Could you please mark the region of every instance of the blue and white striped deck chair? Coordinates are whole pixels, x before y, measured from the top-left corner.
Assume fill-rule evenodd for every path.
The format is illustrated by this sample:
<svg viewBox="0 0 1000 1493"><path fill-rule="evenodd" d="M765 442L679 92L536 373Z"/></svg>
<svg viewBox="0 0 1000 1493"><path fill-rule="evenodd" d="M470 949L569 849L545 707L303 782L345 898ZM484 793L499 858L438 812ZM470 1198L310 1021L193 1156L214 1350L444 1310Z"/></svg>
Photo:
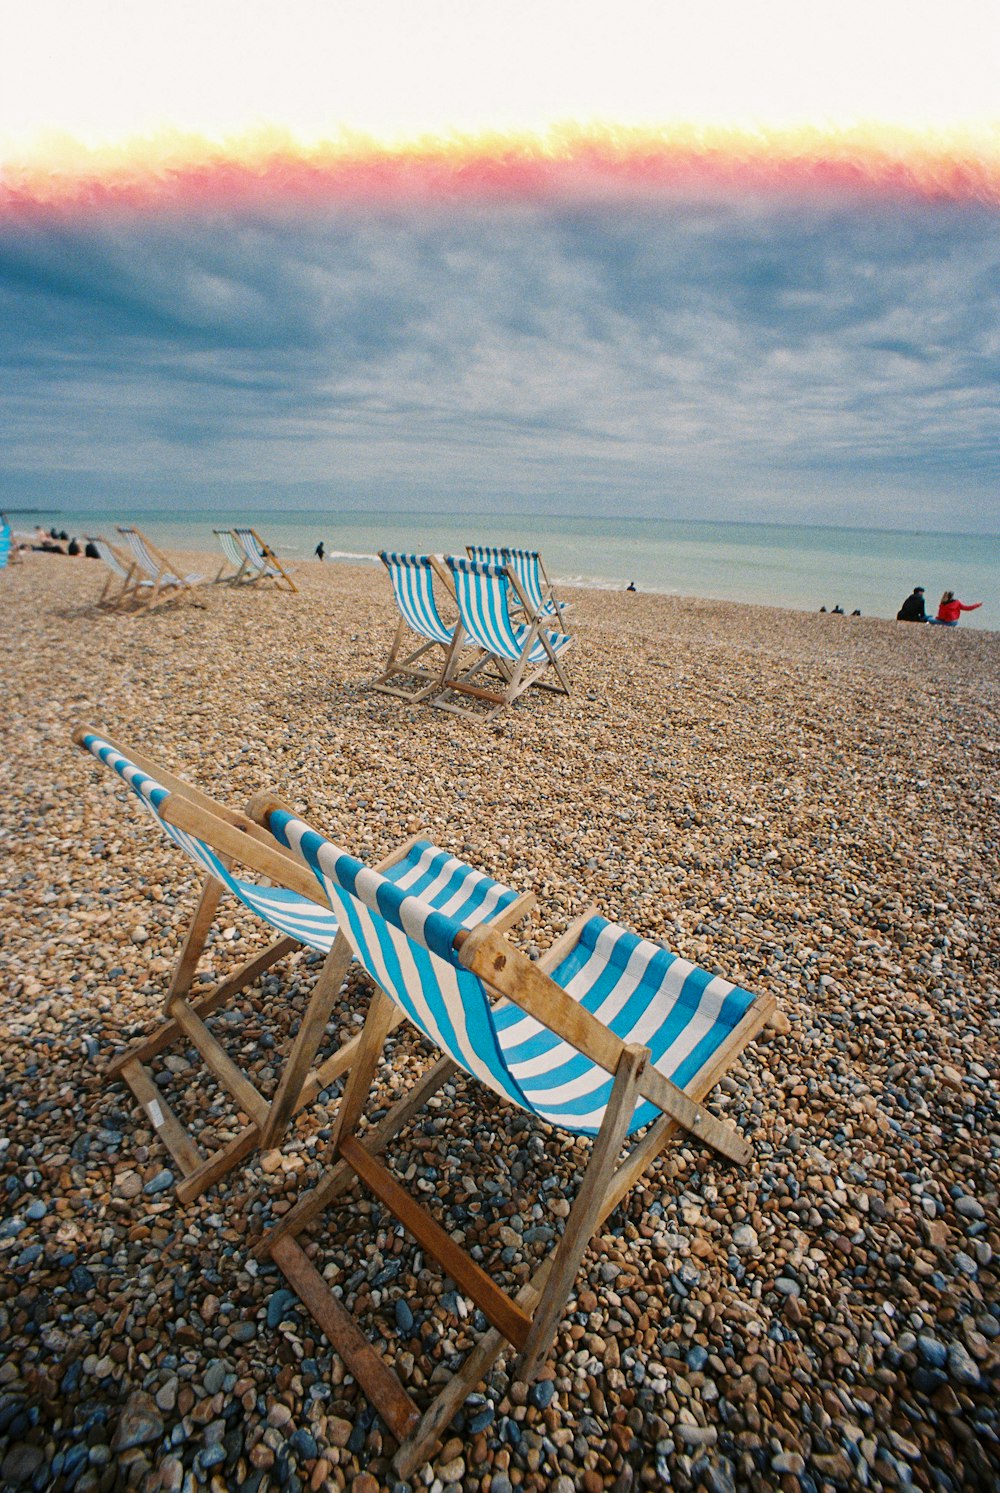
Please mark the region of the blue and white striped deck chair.
<svg viewBox="0 0 1000 1493"><path fill-rule="evenodd" d="M446 557L446 564L452 576L462 638L476 645L501 678L494 686L458 673L457 650L452 654L443 682L443 690L430 701L433 705L471 719L484 718L452 699L453 694L471 696L495 707L484 717L489 721L533 685L567 694L571 691L563 659L574 641L571 635L551 630L536 617L519 624L511 618L511 594L529 615L529 602L509 568L456 557ZM551 668L557 682L552 684L545 676Z"/></svg>
<svg viewBox="0 0 1000 1493"><path fill-rule="evenodd" d="M232 531L214 529L213 533L219 541L225 558L213 584L221 582L237 584L247 577L248 567L247 556ZM233 567L231 573L225 574L228 565Z"/></svg>
<svg viewBox="0 0 1000 1493"><path fill-rule="evenodd" d="M451 589L448 574L433 556L382 551L379 556L387 570L400 618L384 671L372 684L372 689L412 702L422 701L441 685L455 642L456 623L447 624L441 617L435 586L437 580L450 595ZM409 633L420 639L418 646L404 656L400 656ZM440 649L440 661L437 667L428 667L427 655ZM397 678L412 681L409 687L396 683Z"/></svg>
<svg viewBox="0 0 1000 1493"><path fill-rule="evenodd" d="M0 569L7 567L11 552L12 536L11 525L4 515L0 515Z"/></svg>
<svg viewBox="0 0 1000 1493"><path fill-rule="evenodd" d="M529 607L529 615L551 621L563 622L568 606L557 598L538 552L524 549L508 548L503 551L502 563L508 566L516 576Z"/></svg>
<svg viewBox="0 0 1000 1493"><path fill-rule="evenodd" d="M144 592L143 603L149 607L178 600L188 593L193 594L193 587L203 579L200 575L192 573L182 577L165 554L156 547L136 526L118 526L118 531L127 545L139 569L152 584L147 596Z"/></svg>
<svg viewBox="0 0 1000 1493"><path fill-rule="evenodd" d="M412 890L387 881L286 812L270 814L267 826L314 870L358 958L379 985L333 1131L336 1163L263 1240L259 1251L275 1258L402 1445L394 1464L398 1476L409 1477L505 1344L513 1344L522 1355L513 1376L530 1382L544 1362L585 1251L595 1232L679 1128L737 1162L749 1159L747 1141L704 1107L702 1101L771 1013L773 999L760 999L588 911L536 965L485 923L471 932ZM376 1158L424 1100L457 1067L510 1103L565 1133L595 1137L589 1167L558 1246L515 1300L458 1247ZM494 1328L423 1417L388 1365L357 1344L357 1329L299 1246L296 1237L347 1184L355 1174L478 1305ZM362 1139L357 1132L386 1033L400 1008L444 1056ZM621 1148L640 1131L645 1132L619 1167Z"/></svg>
<svg viewBox="0 0 1000 1493"><path fill-rule="evenodd" d="M292 592L297 592L297 588L290 576L284 569L274 551L262 541L254 529L247 527L235 527L232 532L242 547L251 573L251 580L273 579L279 587L284 582Z"/></svg>
<svg viewBox="0 0 1000 1493"><path fill-rule="evenodd" d="M466 552L469 559L482 563L502 566L506 564L506 550L500 546L466 545Z"/></svg>

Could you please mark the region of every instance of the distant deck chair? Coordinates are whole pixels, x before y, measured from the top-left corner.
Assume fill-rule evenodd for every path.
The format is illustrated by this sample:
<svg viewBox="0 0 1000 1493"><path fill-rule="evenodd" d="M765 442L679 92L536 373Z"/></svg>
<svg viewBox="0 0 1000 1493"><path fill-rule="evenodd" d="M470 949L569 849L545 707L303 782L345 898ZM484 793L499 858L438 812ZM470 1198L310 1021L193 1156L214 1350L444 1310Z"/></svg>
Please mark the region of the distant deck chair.
<svg viewBox="0 0 1000 1493"><path fill-rule="evenodd" d="M12 548L12 530L9 522L4 515L0 515L0 569L6 568L10 559Z"/></svg>
<svg viewBox="0 0 1000 1493"><path fill-rule="evenodd" d="M284 569L274 551L262 541L254 529L247 527L236 527L232 531L244 551L250 572L249 578L254 581L272 579L279 586L284 582L291 592L297 592L297 588L290 576Z"/></svg>
<svg viewBox="0 0 1000 1493"><path fill-rule="evenodd" d="M179 600L188 595L194 598L194 586L202 581L201 575L192 573L182 577L167 556L161 551L135 526L118 526L118 530L132 554L139 569L151 583L151 590L144 597L144 605L149 608ZM196 605L204 605L195 598Z"/></svg>
<svg viewBox="0 0 1000 1493"><path fill-rule="evenodd" d="M430 700L432 705L471 719L491 719L514 702L532 685L569 695L570 685L563 660L573 641L572 635L551 630L530 613L530 602L511 569L456 557L446 557L445 562L452 576L461 623L440 692ZM492 665L499 678L495 684L457 671L458 645L467 639L483 652L476 674L484 662ZM452 699L453 694L470 696L495 707L484 716ZM512 594L532 620L522 623L512 621L510 599ZM552 684L545 676L551 667L557 682Z"/></svg>
<svg viewBox="0 0 1000 1493"><path fill-rule="evenodd" d="M249 565L246 553L231 530L214 529L213 533L219 541L225 558L212 584L222 583L239 584L247 574ZM225 574L227 565L233 567L231 573Z"/></svg>
<svg viewBox="0 0 1000 1493"><path fill-rule="evenodd" d="M152 592L153 582L140 574L136 562L125 557L102 536L86 536L86 541L95 547L101 560L109 572L103 589L95 605L107 610L121 610L128 606L140 605L145 597Z"/></svg>
<svg viewBox="0 0 1000 1493"><path fill-rule="evenodd" d="M385 670L371 685L374 690L412 702L422 701L441 684L454 643L456 624L447 624L441 619L435 587L435 579L451 594L450 576L436 557L384 551L379 556L387 571L400 617ZM415 649L400 657L408 632L421 640ZM441 650L437 668L429 667L428 656ZM400 679L412 681L408 686L394 681Z"/></svg>
<svg viewBox="0 0 1000 1493"><path fill-rule="evenodd" d="M506 557L507 551L501 546L466 545L466 553L469 559L481 563L502 566L506 564Z"/></svg>
<svg viewBox="0 0 1000 1493"><path fill-rule="evenodd" d="M531 616L539 616L544 620L554 620L562 624L570 605L560 601L545 570L540 554L533 550L506 548L503 552L503 561L517 577Z"/></svg>
<svg viewBox="0 0 1000 1493"><path fill-rule="evenodd" d="M100 734L81 726L74 733L74 742L118 774L169 837L207 875L166 996L162 1022L151 1035L130 1045L111 1062L106 1076L124 1078L183 1175L176 1192L181 1201L191 1201L257 1149L268 1149L279 1142L296 1112L315 1101L318 1094L348 1070L359 1042L351 1039L317 1067L313 1065L335 1001L354 955L313 875L260 825L255 800L244 815L230 810L132 750L122 748ZM228 1055L205 1021L292 949L304 945L327 956L270 1102L266 1100ZM486 918L505 928L528 912L535 899L491 880L416 835L379 865L389 883L417 889L471 926ZM177 1118L146 1064L177 1042L192 1044L208 1069L250 1119L233 1140L206 1156ZM191 984L221 897L230 892L279 937L197 998L190 998ZM247 881L233 874L234 862L245 865L271 883Z"/></svg>
<svg viewBox="0 0 1000 1493"><path fill-rule="evenodd" d="M708 1111L701 1102L769 1017L774 998L754 996L587 911L536 964L491 928L465 931L450 917L349 856L285 811L275 810L262 816L276 838L292 847L315 872L358 958L378 983L330 1141L336 1163L261 1240L255 1252L274 1259L400 1444L393 1466L404 1479L428 1458L453 1416L509 1343L520 1351L515 1376L530 1383L544 1363L586 1249L602 1224L679 1130L739 1163L751 1152L744 1138ZM558 1244L514 1300L443 1229L377 1158L396 1134L459 1068L502 1099L568 1133L595 1136L590 1163ZM370 1346L297 1240L302 1230L358 1178L473 1300L493 1326L422 1415L390 1365ZM441 1058L366 1134L357 1134L386 1037L401 1009L439 1050ZM618 1158L628 1137L646 1131L621 1165Z"/></svg>

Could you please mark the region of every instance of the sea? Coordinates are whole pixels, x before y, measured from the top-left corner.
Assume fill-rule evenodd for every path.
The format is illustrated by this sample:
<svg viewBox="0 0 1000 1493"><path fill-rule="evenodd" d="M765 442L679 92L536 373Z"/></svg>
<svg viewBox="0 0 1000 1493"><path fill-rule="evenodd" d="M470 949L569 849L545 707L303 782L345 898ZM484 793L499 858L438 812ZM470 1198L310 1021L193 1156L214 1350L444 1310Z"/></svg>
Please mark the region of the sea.
<svg viewBox="0 0 1000 1493"><path fill-rule="evenodd" d="M317 542L323 541L328 563L378 564L379 549L464 555L466 543L538 548L551 579L569 585L623 590L632 582L639 591L757 603L810 612L841 606L847 615L857 609L865 616L892 617L916 584L925 586L927 610L933 616L943 589L952 589L963 602L983 602L982 608L962 615L962 627L1000 630L1000 535L761 523L690 521L619 517L533 516L482 513L261 509L185 511L135 510L54 510L10 515L15 530L29 530L36 523L75 535L102 533L113 541L115 524L134 521L164 548L215 550L212 529L250 523L280 556L296 562L312 558Z"/></svg>

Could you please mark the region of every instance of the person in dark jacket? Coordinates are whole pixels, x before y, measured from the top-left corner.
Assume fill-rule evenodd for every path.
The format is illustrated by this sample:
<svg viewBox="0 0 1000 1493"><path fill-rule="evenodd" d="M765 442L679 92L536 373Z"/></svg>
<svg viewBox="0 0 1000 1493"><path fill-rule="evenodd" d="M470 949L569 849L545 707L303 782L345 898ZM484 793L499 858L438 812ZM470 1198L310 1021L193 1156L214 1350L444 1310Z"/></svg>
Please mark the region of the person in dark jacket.
<svg viewBox="0 0 1000 1493"><path fill-rule="evenodd" d="M926 616L924 598L924 587L916 586L910 596L906 598L897 614L897 620L912 622L924 622L928 620Z"/></svg>

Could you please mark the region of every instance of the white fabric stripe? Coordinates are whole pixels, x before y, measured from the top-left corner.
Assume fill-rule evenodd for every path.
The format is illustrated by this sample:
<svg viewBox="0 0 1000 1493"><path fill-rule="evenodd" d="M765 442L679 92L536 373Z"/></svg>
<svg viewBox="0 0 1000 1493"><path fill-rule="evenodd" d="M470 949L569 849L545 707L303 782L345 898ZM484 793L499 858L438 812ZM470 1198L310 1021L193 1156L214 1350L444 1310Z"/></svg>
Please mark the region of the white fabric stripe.
<svg viewBox="0 0 1000 1493"><path fill-rule="evenodd" d="M435 877L419 894L421 900L432 904L435 910L452 917L474 894L484 882L491 886L473 915L475 923L488 920L500 899L512 890L469 867L464 867L465 874L456 891L445 901L439 902L437 898L463 864L457 857L445 855ZM433 859L443 854L437 847L429 847L406 875L393 879L400 890L406 890L431 871Z"/></svg>

